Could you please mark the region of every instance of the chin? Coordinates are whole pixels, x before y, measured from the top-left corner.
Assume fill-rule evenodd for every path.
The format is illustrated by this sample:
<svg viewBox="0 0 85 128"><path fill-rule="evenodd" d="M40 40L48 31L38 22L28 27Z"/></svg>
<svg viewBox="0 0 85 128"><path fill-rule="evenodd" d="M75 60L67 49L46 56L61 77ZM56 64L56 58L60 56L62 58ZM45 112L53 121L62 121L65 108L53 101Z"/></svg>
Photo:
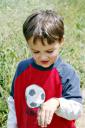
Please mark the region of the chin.
<svg viewBox="0 0 85 128"><path fill-rule="evenodd" d="M47 68L51 66L51 64L49 65L41 65L42 67Z"/></svg>
<svg viewBox="0 0 85 128"><path fill-rule="evenodd" d="M50 66L43 66L42 64L42 67L47 68Z"/></svg>
<svg viewBox="0 0 85 128"><path fill-rule="evenodd" d="M47 64L37 63L38 65L44 68L47 68L51 66L51 64L49 63Z"/></svg>

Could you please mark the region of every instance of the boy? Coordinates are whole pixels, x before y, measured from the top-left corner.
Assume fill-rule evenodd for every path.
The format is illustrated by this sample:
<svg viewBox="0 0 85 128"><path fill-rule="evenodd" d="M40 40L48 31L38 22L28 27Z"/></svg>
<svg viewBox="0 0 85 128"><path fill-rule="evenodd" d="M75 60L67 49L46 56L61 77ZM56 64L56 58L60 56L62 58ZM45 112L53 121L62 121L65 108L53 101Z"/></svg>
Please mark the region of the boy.
<svg viewBox="0 0 85 128"><path fill-rule="evenodd" d="M9 108L9 113L8 117L7 126L9 128L37 128L41 127L54 128L76 128L75 124L75 120L80 116L82 108L82 98L80 92L80 82L78 77L72 66L68 64L63 62L63 61L59 55L59 51L63 43L64 28L63 19L56 12L49 10L45 10L47 11L42 11L36 12L29 16L26 20L23 26L23 32L26 40L29 46L29 48L32 53L32 58L23 61L19 63L17 70L15 74L14 79L12 85L10 96L8 100ZM44 103L41 104L40 107L36 107L36 104L30 102L34 99L31 98L34 97L36 102L37 102L37 98L33 95L37 95L35 93L39 88L44 90L45 94L45 96L43 92L43 96L45 99ZM27 92L27 88L29 91L29 87L31 88L31 92Z"/></svg>

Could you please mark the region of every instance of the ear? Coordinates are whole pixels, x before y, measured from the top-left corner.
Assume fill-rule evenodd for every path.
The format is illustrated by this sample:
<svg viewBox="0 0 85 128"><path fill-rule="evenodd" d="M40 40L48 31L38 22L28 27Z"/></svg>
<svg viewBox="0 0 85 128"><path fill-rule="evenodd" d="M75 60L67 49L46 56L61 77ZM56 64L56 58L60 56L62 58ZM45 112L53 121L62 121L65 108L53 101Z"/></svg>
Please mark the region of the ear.
<svg viewBox="0 0 85 128"><path fill-rule="evenodd" d="M62 47L64 43L64 37L63 37L60 42L60 46Z"/></svg>
<svg viewBox="0 0 85 128"><path fill-rule="evenodd" d="M60 43L63 44L64 42L64 37L62 37Z"/></svg>

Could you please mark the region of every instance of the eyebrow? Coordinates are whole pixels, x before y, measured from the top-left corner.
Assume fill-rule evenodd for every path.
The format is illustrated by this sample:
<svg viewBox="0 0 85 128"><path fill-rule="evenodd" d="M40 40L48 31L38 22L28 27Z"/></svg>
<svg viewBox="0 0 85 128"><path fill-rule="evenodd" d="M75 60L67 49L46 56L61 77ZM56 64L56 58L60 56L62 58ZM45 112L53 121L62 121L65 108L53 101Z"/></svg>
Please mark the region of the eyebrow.
<svg viewBox="0 0 85 128"><path fill-rule="evenodd" d="M46 51L54 50L52 47L51 49L47 49ZM32 50L37 51L39 50L37 50L32 48Z"/></svg>

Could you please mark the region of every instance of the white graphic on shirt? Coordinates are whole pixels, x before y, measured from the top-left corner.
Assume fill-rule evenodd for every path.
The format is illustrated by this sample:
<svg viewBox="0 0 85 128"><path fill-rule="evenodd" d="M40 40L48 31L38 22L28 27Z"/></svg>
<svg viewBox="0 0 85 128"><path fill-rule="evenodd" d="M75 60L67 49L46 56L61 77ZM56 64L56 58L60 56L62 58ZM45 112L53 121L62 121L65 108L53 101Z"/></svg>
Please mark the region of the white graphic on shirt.
<svg viewBox="0 0 85 128"><path fill-rule="evenodd" d="M33 85L28 86L25 91L26 102L29 107L32 108L40 107L40 106L45 100L45 91L43 90L44 89L39 86L35 84L31 84Z"/></svg>

